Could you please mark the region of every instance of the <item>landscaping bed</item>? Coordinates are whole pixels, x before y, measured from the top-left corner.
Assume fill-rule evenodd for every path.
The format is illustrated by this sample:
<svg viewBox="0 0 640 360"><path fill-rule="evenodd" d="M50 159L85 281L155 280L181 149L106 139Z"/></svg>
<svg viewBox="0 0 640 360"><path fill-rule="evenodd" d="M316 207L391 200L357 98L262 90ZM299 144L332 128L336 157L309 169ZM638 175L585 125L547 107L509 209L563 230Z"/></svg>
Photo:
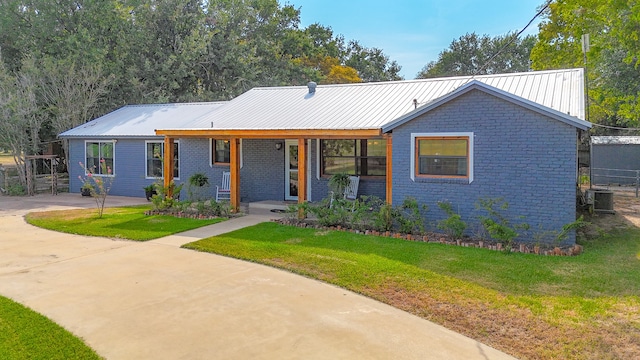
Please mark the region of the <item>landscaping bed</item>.
<svg viewBox="0 0 640 360"><path fill-rule="evenodd" d="M466 236L460 239L456 239L449 235L444 233L430 232L424 232L420 234L403 233L390 231L364 230L355 229L341 226L322 226L316 220L304 219L297 219L294 217L286 217L279 219L273 219L273 221L284 225L294 226L304 228L312 228L324 230L342 231L366 235L379 236L414 241L444 244L448 245L475 248L482 248L497 251L505 251L502 243L491 239L479 239ZM516 242L512 244L510 252L554 256L573 256L581 254L583 250L583 246L578 244L571 246L560 246L538 245L527 243L520 243Z"/></svg>
<svg viewBox="0 0 640 360"><path fill-rule="evenodd" d="M446 201L437 202L438 207L446 216L437 220L428 222L430 208L420 204L413 197L407 197L401 204L391 205L374 196L362 196L353 201L348 201L339 197L330 197L316 203L308 203L291 206L288 210L289 216L276 221L282 224L300 227L310 227L318 229L347 231L361 234L396 238L413 241L430 242L467 247L488 249L498 251L543 255L564 256L572 256L581 254L584 247L568 240L569 234L575 232L577 238L583 234L577 232L588 223L583 220L583 216L559 229L533 229L520 217L511 219L505 214L509 204L500 198L479 198L475 205L479 214L477 219L463 219L454 209L454 205ZM339 190L332 194L341 194Z"/></svg>

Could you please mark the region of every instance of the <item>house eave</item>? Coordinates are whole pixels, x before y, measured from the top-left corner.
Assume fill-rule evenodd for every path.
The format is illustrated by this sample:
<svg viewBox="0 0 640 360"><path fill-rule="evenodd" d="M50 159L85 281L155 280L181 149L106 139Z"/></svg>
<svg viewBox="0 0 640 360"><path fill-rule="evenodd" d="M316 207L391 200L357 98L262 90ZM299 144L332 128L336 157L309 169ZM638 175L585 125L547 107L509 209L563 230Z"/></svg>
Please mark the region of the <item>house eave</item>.
<svg viewBox="0 0 640 360"><path fill-rule="evenodd" d="M386 133L390 132L395 128L404 124L448 102L473 90L478 90L494 96L557 120L582 130L587 130L593 127L591 123L574 116L566 114L504 91L475 80L429 103L386 124L382 128L382 132Z"/></svg>
<svg viewBox="0 0 640 360"><path fill-rule="evenodd" d="M338 138L364 138L378 137L383 135L380 128L374 128L372 129L160 129L156 130L156 135L160 136L178 138L233 138L256 139L288 139L311 138L321 138L325 139Z"/></svg>

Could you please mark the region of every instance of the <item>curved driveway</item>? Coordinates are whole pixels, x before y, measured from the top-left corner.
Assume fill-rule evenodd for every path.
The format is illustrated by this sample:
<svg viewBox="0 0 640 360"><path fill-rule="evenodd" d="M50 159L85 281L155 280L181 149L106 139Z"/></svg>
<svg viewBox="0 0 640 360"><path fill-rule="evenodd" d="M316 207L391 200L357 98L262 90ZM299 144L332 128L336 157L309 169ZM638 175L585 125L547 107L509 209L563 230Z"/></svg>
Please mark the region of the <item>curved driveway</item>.
<svg viewBox="0 0 640 360"><path fill-rule="evenodd" d="M0 294L13 299L45 315L83 339L102 356L108 359L512 359L503 353L425 320L367 298L339 288L273 268L210 254L181 249L176 245L266 219L269 215L253 214L194 231L145 243L64 234L32 227L24 222L23 215L29 211L94 206L93 202L76 194L62 194L55 197L44 195L28 198L0 197ZM107 204L112 206L139 203L140 199L110 197Z"/></svg>

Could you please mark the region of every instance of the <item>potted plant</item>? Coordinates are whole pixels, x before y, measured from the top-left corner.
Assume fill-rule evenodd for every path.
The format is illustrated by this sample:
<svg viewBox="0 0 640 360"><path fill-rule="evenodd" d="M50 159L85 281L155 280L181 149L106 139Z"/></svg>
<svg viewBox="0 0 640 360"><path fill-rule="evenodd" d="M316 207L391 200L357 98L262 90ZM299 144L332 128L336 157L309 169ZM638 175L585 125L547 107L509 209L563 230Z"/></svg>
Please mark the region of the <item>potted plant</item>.
<svg viewBox="0 0 640 360"><path fill-rule="evenodd" d="M203 200L206 196L206 190L209 185L209 180L208 176L202 173L195 173L189 177L187 188L188 196L191 201L198 201Z"/></svg>
<svg viewBox="0 0 640 360"><path fill-rule="evenodd" d="M157 194L157 193L153 184L151 184L144 187L145 194L147 201L150 201L153 196Z"/></svg>
<svg viewBox="0 0 640 360"><path fill-rule="evenodd" d="M342 197L346 188L350 185L350 179L348 174L344 173L338 173L331 176L329 180L328 185L330 189L333 193L333 197L337 199L338 198Z"/></svg>
<svg viewBox="0 0 640 360"><path fill-rule="evenodd" d="M81 189L81 195L84 196L91 196L91 193L93 189L92 185L87 181L85 181L82 186Z"/></svg>

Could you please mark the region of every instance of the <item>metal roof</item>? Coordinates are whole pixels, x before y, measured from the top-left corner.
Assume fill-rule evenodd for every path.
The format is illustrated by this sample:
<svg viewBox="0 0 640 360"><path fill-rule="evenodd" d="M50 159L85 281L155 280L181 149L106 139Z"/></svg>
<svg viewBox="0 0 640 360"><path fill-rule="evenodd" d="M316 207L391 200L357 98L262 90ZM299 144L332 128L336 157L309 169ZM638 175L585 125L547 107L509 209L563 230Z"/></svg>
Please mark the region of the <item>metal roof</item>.
<svg viewBox="0 0 640 360"><path fill-rule="evenodd" d="M436 108L441 105L473 90L479 90L531 110L545 115L583 130L586 130L592 127L591 123L560 112L502 90L496 88L476 80L472 81L441 97L432 101L429 103L389 123L382 127L382 132L388 132L405 123Z"/></svg>
<svg viewBox="0 0 640 360"><path fill-rule="evenodd" d="M640 144L640 136L591 136L591 143L594 145L636 145Z"/></svg>
<svg viewBox="0 0 640 360"><path fill-rule="evenodd" d="M181 127L199 117L220 108L225 102L208 102L206 103L185 103L163 104L128 105L60 134L59 137L112 137L116 138L129 137L156 137L155 129Z"/></svg>
<svg viewBox="0 0 640 360"><path fill-rule="evenodd" d="M223 107L182 126L169 126L164 129L192 129L215 130L219 129L252 130L331 129L379 129L393 121L415 110L414 99L422 106L449 93L474 80L478 81L537 104L580 119L584 119L583 69L566 69L534 72L441 78L388 82L329 85L318 85L314 93L309 93L309 89L305 86L254 88L230 101Z"/></svg>

